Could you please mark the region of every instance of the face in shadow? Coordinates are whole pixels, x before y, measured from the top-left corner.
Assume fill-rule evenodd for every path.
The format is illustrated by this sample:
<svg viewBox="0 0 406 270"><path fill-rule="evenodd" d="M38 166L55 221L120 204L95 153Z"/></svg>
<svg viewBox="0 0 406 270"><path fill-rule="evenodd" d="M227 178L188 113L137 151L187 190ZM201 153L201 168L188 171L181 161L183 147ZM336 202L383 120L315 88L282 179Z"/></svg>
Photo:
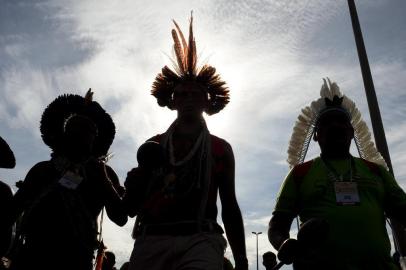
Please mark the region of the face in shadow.
<svg viewBox="0 0 406 270"><path fill-rule="evenodd" d="M354 137L354 130L351 124L349 117L345 112L338 110L332 110L321 115L317 122L316 127L316 131L314 136L314 140L317 141L321 149L322 154L334 157L341 157L348 156L351 142Z"/></svg>
<svg viewBox="0 0 406 270"><path fill-rule="evenodd" d="M86 117L78 115L74 115L67 119L64 129L64 144L63 148L65 153L68 158L74 161L80 162L85 160L89 158L92 154L93 147L95 139L97 135L97 129L93 121Z"/></svg>
<svg viewBox="0 0 406 270"><path fill-rule="evenodd" d="M196 119L201 118L203 112L206 108L208 103L208 98L207 94L204 89L201 85L195 82L186 82L179 85L174 89L173 100L173 107L177 110L178 114L178 118L186 120L192 120Z"/></svg>

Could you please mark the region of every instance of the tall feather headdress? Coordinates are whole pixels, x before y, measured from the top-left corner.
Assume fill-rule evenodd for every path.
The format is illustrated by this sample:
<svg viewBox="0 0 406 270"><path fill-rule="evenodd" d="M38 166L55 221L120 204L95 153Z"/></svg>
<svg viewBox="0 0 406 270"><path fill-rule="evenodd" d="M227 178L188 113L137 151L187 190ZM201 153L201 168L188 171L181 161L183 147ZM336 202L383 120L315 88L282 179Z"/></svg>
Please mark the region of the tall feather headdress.
<svg viewBox="0 0 406 270"><path fill-rule="evenodd" d="M334 82L332 83L328 78L323 80L324 82L321 88L320 94L320 98L314 101L308 106L302 109L294 126L288 149L288 158L287 160L291 168L298 164L303 163L307 153L309 145L314 133L317 121L321 113L325 112L327 108L339 100L340 105L336 109L344 110L349 116L352 126L354 129L354 140L358 150L360 157L367 160L381 165L388 169L386 162L376 148L371 138L371 134L367 126L354 102L345 95L342 94L337 84Z"/></svg>
<svg viewBox="0 0 406 270"><path fill-rule="evenodd" d="M156 97L159 105L174 109L172 106L172 98L175 87L183 82L192 81L197 83L202 86L207 93L209 98L209 104L205 111L208 115L216 114L225 107L229 101L229 91L225 83L216 72L215 68L209 65L204 65L200 68L197 67L197 58L196 43L193 32L193 13L190 20L188 41L184 36L178 24L173 20L175 27L172 31L172 37L174 42L173 49L175 56L173 61L174 67L174 71L165 65L161 73L158 74L153 83L151 94Z"/></svg>

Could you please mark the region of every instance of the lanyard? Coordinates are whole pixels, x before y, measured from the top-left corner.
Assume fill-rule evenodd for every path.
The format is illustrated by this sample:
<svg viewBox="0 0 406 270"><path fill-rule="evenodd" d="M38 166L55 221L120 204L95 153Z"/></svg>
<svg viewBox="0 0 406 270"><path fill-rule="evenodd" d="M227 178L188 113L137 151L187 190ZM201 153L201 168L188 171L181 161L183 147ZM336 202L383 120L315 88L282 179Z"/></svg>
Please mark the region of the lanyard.
<svg viewBox="0 0 406 270"><path fill-rule="evenodd" d="M349 169L346 173L342 174L339 174L335 168L326 160L322 158L321 159L322 163L328 172L328 175L330 179L334 182L339 181L344 181L344 176L349 176L349 180L351 183L353 180L353 176L355 173L355 162L353 157L351 156L349 159ZM354 172L353 174L353 170L354 168ZM347 181L348 179L348 178L346 179Z"/></svg>

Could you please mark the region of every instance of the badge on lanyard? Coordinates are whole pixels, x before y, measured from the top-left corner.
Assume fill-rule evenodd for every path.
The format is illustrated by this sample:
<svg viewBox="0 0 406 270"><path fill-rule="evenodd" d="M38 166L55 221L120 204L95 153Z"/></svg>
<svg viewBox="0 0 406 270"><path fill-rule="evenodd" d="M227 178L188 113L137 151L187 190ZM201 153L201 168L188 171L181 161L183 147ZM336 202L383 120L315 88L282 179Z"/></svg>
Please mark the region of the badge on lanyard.
<svg viewBox="0 0 406 270"><path fill-rule="evenodd" d="M358 192L357 184L356 182L344 181L335 181L334 184L336 199L337 204L345 206L346 205L359 205L360 201L359 195Z"/></svg>
<svg viewBox="0 0 406 270"><path fill-rule="evenodd" d="M79 175L71 171L67 171L62 177L59 181L59 184L68 189L75 190L79 185L82 181L83 179L84 178Z"/></svg>

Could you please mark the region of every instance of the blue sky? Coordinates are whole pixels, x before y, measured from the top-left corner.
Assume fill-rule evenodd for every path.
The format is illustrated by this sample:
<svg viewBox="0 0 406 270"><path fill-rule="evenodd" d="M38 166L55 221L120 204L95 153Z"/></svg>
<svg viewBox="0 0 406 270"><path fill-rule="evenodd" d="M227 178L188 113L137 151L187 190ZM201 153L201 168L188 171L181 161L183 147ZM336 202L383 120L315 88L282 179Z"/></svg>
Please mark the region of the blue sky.
<svg viewBox="0 0 406 270"><path fill-rule="evenodd" d="M201 55L201 61L215 66L230 88L232 102L219 114L206 118L211 132L228 140L233 147L236 159L236 189L246 228L246 240L251 268L255 267L255 239L251 232L258 231L265 233L279 187L288 170L286 151L292 128L300 109L319 97L321 78L327 76L338 83L344 93L356 102L366 121L370 123L367 105L346 1L327 0L277 0L227 1L223 0L193 1L109 1L105 0L35 1L0 0L0 135L9 142L16 155L18 165L12 170L0 170L0 177L12 186L38 161L49 159L49 150L42 142L39 131L39 121L44 107L62 93L84 94L90 86L95 92L94 96L112 116L117 126L117 136L110 150L115 154L110 163L123 181L128 170L136 165L136 152L139 145L148 138L165 130L175 117L175 113L158 106L149 92L155 76L165 64L170 64L172 18L186 30L190 10L194 11L197 48ZM406 95L404 80L406 76L406 15L406 3L401 0L357 0L358 10L396 177L404 189L406 182L406 143L403 138L406 131ZM106 222L105 243L118 255L120 263L127 259L132 249L131 229L133 221L129 222L123 229ZM260 253L271 249L264 233L259 238ZM309 158L318 154L317 146L310 147Z"/></svg>

